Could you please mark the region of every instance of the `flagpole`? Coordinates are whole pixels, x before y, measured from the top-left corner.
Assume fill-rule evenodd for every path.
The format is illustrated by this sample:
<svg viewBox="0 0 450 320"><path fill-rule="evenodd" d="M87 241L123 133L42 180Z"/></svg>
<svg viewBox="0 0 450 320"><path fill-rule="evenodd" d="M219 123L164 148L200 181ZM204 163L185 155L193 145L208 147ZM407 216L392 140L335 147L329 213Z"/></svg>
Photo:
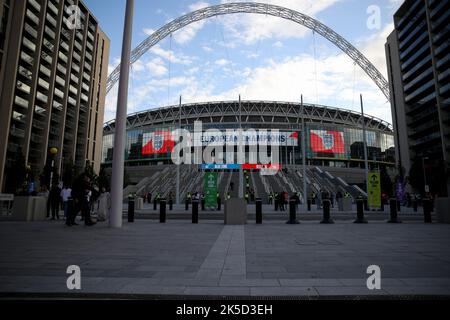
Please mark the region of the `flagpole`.
<svg viewBox="0 0 450 320"><path fill-rule="evenodd" d="M176 178L176 204L179 205L180 205L180 169L181 163L178 163L177 165ZM180 94L179 105L179 127L178 135L180 138L181 134L181 120L182 114L181 116L182 101L182 97ZM179 157L179 154L176 156Z"/></svg>
<svg viewBox="0 0 450 320"><path fill-rule="evenodd" d="M134 0L127 0L124 30L122 47L121 66L119 82L119 89L116 116L112 172L111 189L111 209L109 227L114 228L122 228L123 198L123 190L125 151L126 125L128 92L131 50L132 30L133 20Z"/></svg>
<svg viewBox="0 0 450 320"><path fill-rule="evenodd" d="M241 99L241 95L239 95L239 135L238 142L239 140L238 153L238 159L244 161L239 161L241 162L245 162L245 157L244 155L244 159L242 159L242 110ZM242 165L245 163L240 163L239 176L239 198L242 199L244 198L243 174L243 170Z"/></svg>
<svg viewBox="0 0 450 320"><path fill-rule="evenodd" d="M362 123L363 135L364 151L365 171L366 191L368 197L369 188L368 179L368 169L369 171L368 162L368 155L367 144L366 127L365 123L364 110L363 99L362 94L360 94L361 110L363 125Z"/></svg>
<svg viewBox="0 0 450 320"><path fill-rule="evenodd" d="M306 136L305 123L304 118L305 120L304 108L303 99L303 95L301 95L301 104L302 124L302 153L303 181L303 198L304 204L307 204L308 195L307 191L306 170Z"/></svg>

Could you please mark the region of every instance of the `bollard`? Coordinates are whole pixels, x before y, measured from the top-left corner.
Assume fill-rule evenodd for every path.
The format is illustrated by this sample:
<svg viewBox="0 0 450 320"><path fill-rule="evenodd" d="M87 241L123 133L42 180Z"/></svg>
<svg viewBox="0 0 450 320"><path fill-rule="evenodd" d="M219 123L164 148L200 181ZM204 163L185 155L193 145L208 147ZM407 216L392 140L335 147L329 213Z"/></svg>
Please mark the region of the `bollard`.
<svg viewBox="0 0 450 320"><path fill-rule="evenodd" d="M189 209L189 201L187 198L185 201L185 211L188 211Z"/></svg>
<svg viewBox="0 0 450 320"><path fill-rule="evenodd" d="M193 200L192 201L192 223L194 224L198 224L199 216L198 210L199 208L199 200L195 199Z"/></svg>
<svg viewBox="0 0 450 320"><path fill-rule="evenodd" d="M356 203L357 205L357 219L353 222L356 223L368 223L368 222L364 217L364 200L362 199L357 199Z"/></svg>
<svg viewBox="0 0 450 320"><path fill-rule="evenodd" d="M397 208L397 212L401 212L401 204L399 200L397 200L396 204Z"/></svg>
<svg viewBox="0 0 450 320"><path fill-rule="evenodd" d="M426 198L426 199L423 200L424 221L426 223L432 223L431 210L432 212L432 204L431 200Z"/></svg>
<svg viewBox="0 0 450 320"><path fill-rule="evenodd" d="M261 198L257 198L256 201L256 224L262 224L262 200Z"/></svg>
<svg viewBox="0 0 450 320"><path fill-rule="evenodd" d="M205 211L205 201L206 203L205 199L201 199L201 210L204 211Z"/></svg>
<svg viewBox="0 0 450 320"><path fill-rule="evenodd" d="M368 202L367 198L366 200L365 198L363 201L363 210L368 211L369 211Z"/></svg>
<svg viewBox="0 0 450 320"><path fill-rule="evenodd" d="M156 197L153 202L153 210L155 210L156 212L157 208L157 202Z"/></svg>
<svg viewBox="0 0 450 320"><path fill-rule="evenodd" d="M160 223L165 223L166 221L166 199L162 198L161 200L160 198Z"/></svg>
<svg viewBox="0 0 450 320"><path fill-rule="evenodd" d="M402 222L398 220L397 213L397 200L395 199L390 199L390 221L389 219L388 223L400 223Z"/></svg>
<svg viewBox="0 0 450 320"><path fill-rule="evenodd" d="M335 222L331 219L330 212L330 208L331 204L330 200L326 199L322 201L323 203L323 220L319 223L326 224L332 224Z"/></svg>
<svg viewBox="0 0 450 320"><path fill-rule="evenodd" d="M310 211L311 211L311 207L312 201L313 200L309 199L307 201L307 210Z"/></svg>
<svg viewBox="0 0 450 320"><path fill-rule="evenodd" d="M135 199L133 198L129 198L128 205L128 222L132 223L133 221L134 223L135 207Z"/></svg>
<svg viewBox="0 0 450 320"><path fill-rule="evenodd" d="M171 198L169 201L169 211L172 211L173 209L173 201Z"/></svg>
<svg viewBox="0 0 450 320"><path fill-rule="evenodd" d="M276 199L274 199L274 210L277 211L278 211L279 203L278 205L278 200Z"/></svg>
<svg viewBox="0 0 450 320"><path fill-rule="evenodd" d="M417 199L414 199L413 202L413 208L414 212L417 212L418 210L418 203Z"/></svg>
<svg viewBox="0 0 450 320"><path fill-rule="evenodd" d="M290 224L299 224L299 222L296 217L296 200L292 199L290 199L289 204L289 220L285 223Z"/></svg>
<svg viewBox="0 0 450 320"><path fill-rule="evenodd" d="M217 200L217 210L220 211L221 209L221 197L218 197Z"/></svg>

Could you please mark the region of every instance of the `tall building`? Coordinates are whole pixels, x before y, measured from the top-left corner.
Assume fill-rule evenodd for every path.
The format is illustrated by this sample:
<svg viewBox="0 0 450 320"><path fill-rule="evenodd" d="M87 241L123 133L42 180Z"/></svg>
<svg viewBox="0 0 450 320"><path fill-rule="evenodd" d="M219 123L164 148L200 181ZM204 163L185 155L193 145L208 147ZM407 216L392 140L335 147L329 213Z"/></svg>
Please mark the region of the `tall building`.
<svg viewBox="0 0 450 320"><path fill-rule="evenodd" d="M395 29L388 38L386 45L386 53L390 85L392 112L396 143L398 162L404 169L406 175L411 177L411 182L421 192L429 191L446 197L450 191L450 28L450 0L406 0L394 16Z"/></svg>
<svg viewBox="0 0 450 320"><path fill-rule="evenodd" d="M99 171L101 159L102 129L103 123L110 41L100 28L98 22L81 0L0 0L0 16L2 17L0 29L0 106L1 110L0 125L0 184L2 192L14 192L11 171L17 161L24 161L35 174L39 174L47 163L50 149L58 148L55 164L60 173L64 163L71 162L79 169L83 169L88 161L93 164L95 169Z"/></svg>

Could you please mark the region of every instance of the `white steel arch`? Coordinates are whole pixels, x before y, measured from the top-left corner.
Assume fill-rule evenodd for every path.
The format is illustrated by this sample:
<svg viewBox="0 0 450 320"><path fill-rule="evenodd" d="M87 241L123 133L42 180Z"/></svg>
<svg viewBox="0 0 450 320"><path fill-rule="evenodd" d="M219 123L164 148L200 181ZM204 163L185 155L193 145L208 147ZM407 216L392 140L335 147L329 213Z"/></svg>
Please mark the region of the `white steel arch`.
<svg viewBox="0 0 450 320"><path fill-rule="evenodd" d="M150 36L136 47L132 52L130 62L132 65L136 61L152 47L171 34L184 27L192 23L216 16L241 13L248 13L269 15L289 20L302 25L316 32L331 42L348 55L370 77L383 93L390 102L390 95L388 82L376 67L357 49L349 42L333 30L314 18L294 10L279 6L259 3L227 3L201 9L182 16L170 22L156 31ZM119 64L109 76L107 80L107 91L108 93L119 79L120 71L120 66Z"/></svg>

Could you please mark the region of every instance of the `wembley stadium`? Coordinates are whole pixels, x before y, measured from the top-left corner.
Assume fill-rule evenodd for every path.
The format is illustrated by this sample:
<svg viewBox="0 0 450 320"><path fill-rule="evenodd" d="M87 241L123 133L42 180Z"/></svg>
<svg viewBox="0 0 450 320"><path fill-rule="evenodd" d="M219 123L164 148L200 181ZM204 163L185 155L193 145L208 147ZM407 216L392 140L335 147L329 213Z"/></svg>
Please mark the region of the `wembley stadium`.
<svg viewBox="0 0 450 320"><path fill-rule="evenodd" d="M181 127L193 133L195 123L201 121L203 130L237 130L241 126L244 131L250 129L270 132L277 129L279 145L279 172L273 176L260 175L257 164L246 164L247 189L251 189L257 197L267 199L270 193L285 191L294 193L302 193L304 178L306 179L308 192L319 192L323 187L331 192L345 191L355 197L363 192L365 180L365 164L363 130L366 129L367 155L370 171L389 170L395 168L395 155L394 138L392 125L381 119L349 110L318 105L289 102L257 101L221 101L215 102L199 103L153 109L129 115L127 121L125 160L127 184L125 195L130 192L141 194L149 192L166 196L175 191L176 171L171 157L175 143L170 133ZM202 192L202 178L206 171L215 170L218 174L218 191L222 194L236 193L230 185L239 184L239 174L233 165L212 166L198 163L194 165L182 165L179 190L181 200L190 192ZM112 165L115 123L111 121L104 125L102 165L108 172ZM303 154L305 154L306 177L303 176ZM305 151L302 150L302 141L305 141Z"/></svg>

